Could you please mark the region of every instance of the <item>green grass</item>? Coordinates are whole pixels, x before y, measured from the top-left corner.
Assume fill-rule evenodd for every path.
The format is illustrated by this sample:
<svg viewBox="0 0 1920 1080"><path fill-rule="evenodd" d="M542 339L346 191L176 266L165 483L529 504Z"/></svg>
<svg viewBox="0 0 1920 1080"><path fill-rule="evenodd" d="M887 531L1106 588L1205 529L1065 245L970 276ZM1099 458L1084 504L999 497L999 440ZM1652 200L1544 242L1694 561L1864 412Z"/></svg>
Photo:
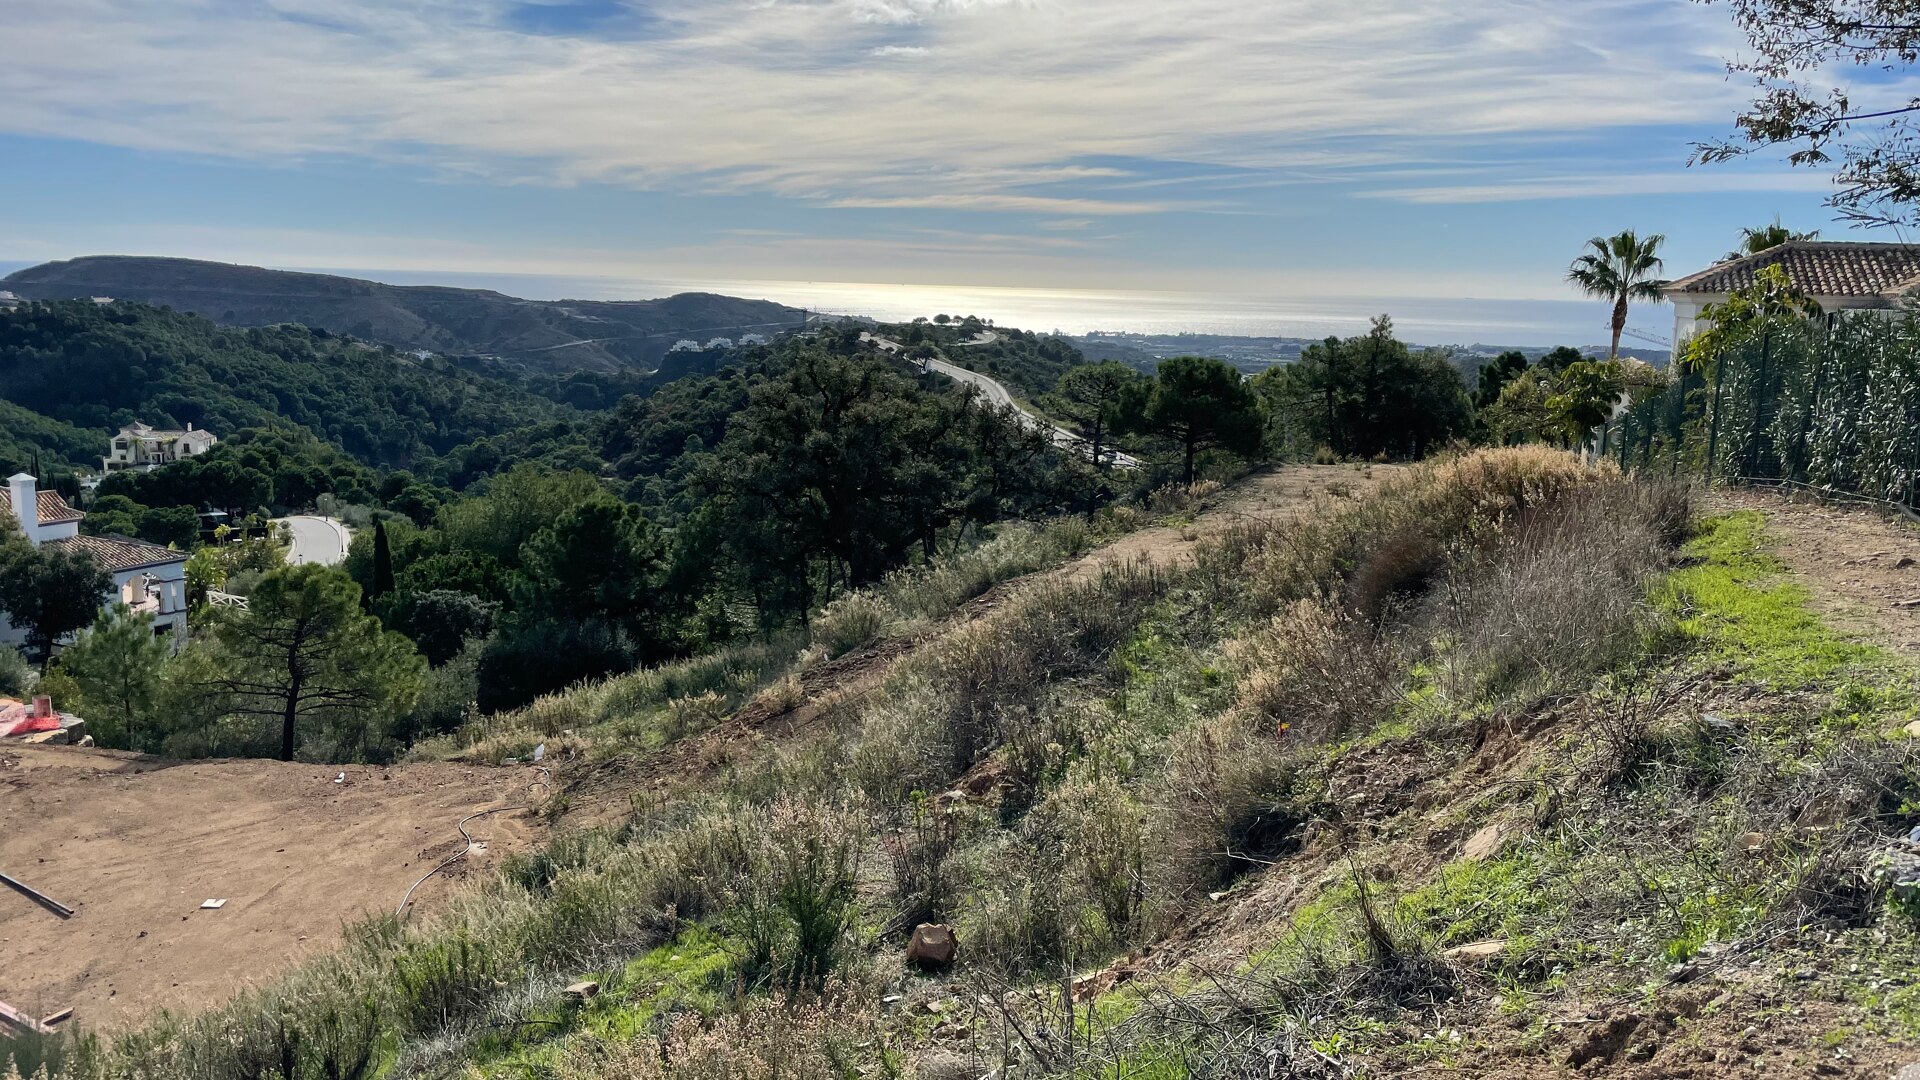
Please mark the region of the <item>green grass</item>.
<svg viewBox="0 0 1920 1080"><path fill-rule="evenodd" d="M1812 596L1805 588L1781 578L1782 566L1764 551L1764 517L1757 511L1744 511L1706 519L1699 534L1685 549L1695 563L1672 573L1654 596L1657 607L1676 618L1681 635L1699 643L1705 660L1734 665L1741 679L1776 690L1797 690L1812 686L1830 686L1863 669L1884 671L1891 659L1884 650L1851 641L1822 622L1807 606Z"/></svg>
<svg viewBox="0 0 1920 1080"><path fill-rule="evenodd" d="M719 1013L729 999L739 963L738 946L710 930L694 925L669 942L647 952L616 970L586 976L601 983L602 991L582 1005L559 1004L526 1016L521 1023L485 1037L474 1049L472 1058L487 1077L514 1078L544 1076L567 1041L625 1042L654 1032L665 1017L687 1010L710 1016Z"/></svg>

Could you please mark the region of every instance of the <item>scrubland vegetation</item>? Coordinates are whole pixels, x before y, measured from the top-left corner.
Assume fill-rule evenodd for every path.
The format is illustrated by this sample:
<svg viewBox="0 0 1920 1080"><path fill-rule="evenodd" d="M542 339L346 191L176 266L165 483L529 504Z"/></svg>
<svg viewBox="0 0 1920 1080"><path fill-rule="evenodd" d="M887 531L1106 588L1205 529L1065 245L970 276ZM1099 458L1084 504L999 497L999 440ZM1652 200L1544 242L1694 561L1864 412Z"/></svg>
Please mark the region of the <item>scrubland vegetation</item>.
<svg viewBox="0 0 1920 1080"><path fill-rule="evenodd" d="M354 928L345 948L211 1012L49 1049L67 1076L1086 1076L1336 1075L1534 1055L1558 1068L1572 1051L1548 1014L1638 1003L1652 1017L1678 987L1721 965L1754 965L1758 983L1666 1011L1669 1028L1749 1006L1798 943L1819 939L1841 961L1916 951L1910 904L1878 850L1913 821L1910 681L1897 661L1827 630L1766 561L1755 516L1701 517L1687 488L1584 466L1558 451L1484 451L1413 468L1293 525L1239 525L1203 542L1192 566L1112 565L1093 577L1035 577L965 615L952 609L995 579L1060 560L1090 542L1074 525L1008 535L957 563L904 574L839 601L803 635L584 686L470 733L464 752L499 758L543 736L565 756L544 813L605 824L569 831L426 921L383 919ZM758 708L795 726L616 801L587 779ZM1887 1039L1920 1031L1906 979L1793 984L1847 1019ZM920 921L952 922L963 949L952 974L913 975L897 959L908 929ZM805 672L865 656L889 662L845 667L846 686L805 685ZM601 985L583 1004L561 992L582 977Z"/></svg>

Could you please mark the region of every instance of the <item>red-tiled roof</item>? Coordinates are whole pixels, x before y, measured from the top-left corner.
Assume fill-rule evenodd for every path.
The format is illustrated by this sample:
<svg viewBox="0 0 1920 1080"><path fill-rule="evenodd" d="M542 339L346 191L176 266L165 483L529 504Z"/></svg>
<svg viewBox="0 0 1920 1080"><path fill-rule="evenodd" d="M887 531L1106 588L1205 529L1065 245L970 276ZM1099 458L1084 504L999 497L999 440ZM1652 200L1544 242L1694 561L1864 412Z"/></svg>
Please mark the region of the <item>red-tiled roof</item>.
<svg viewBox="0 0 1920 1080"><path fill-rule="evenodd" d="M1669 293L1728 293L1752 284L1758 271L1768 266L1780 265L1797 288L1815 296L1898 298L1920 284L1920 244L1791 241L1759 253L1724 262L1699 273L1668 283L1662 290Z"/></svg>
<svg viewBox="0 0 1920 1080"><path fill-rule="evenodd" d="M101 536L81 535L73 537L47 541L45 546L61 546L83 551L90 555L101 568L113 572L118 572L185 561L187 556L183 553L147 542L121 536Z"/></svg>
<svg viewBox="0 0 1920 1080"><path fill-rule="evenodd" d="M83 520L84 514L67 503L59 493L54 491L37 491L36 504L39 525L75 522ZM11 492L0 486L0 508L10 515L13 510Z"/></svg>

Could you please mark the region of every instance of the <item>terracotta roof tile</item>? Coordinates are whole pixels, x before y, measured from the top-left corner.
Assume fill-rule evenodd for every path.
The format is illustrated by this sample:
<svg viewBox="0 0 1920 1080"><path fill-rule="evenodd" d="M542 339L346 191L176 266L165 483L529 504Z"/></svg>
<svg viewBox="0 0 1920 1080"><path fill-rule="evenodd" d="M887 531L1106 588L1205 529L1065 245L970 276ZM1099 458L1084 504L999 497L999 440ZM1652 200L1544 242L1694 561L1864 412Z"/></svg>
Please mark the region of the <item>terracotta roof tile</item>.
<svg viewBox="0 0 1920 1080"><path fill-rule="evenodd" d="M67 503L59 493L54 491L37 491L36 496L36 505L39 523L43 525L76 522L83 519L84 514ZM11 515L12 509L11 491L0 486L0 509Z"/></svg>
<svg viewBox="0 0 1920 1080"><path fill-rule="evenodd" d="M1728 293L1752 284L1759 269L1774 265L1782 266L1795 286L1815 296L1899 298L1920 282L1920 244L1792 241L1753 255L1721 263L1694 275L1668 283L1663 290L1668 293Z"/></svg>
<svg viewBox="0 0 1920 1080"><path fill-rule="evenodd" d="M57 546L74 548L88 553L102 569L117 572L177 562L184 562L187 556L183 553L147 542L121 536L81 536L47 541L45 546Z"/></svg>

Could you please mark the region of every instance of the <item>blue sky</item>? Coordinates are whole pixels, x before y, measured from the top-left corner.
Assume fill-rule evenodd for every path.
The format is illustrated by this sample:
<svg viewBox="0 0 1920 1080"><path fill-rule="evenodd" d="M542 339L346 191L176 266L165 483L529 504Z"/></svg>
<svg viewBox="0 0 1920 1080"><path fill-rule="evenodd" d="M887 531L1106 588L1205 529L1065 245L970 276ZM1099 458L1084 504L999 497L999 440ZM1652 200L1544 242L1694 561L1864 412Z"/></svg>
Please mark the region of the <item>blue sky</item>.
<svg viewBox="0 0 1920 1080"><path fill-rule="evenodd" d="M1586 237L1627 227L1668 233L1669 273L1687 273L1726 251L1739 227L1772 219L1847 237L1822 206L1825 178L1767 161L1687 169L1690 142L1722 133L1745 92L1722 68L1738 47L1722 9L1681 0L1482 0L1471 6L1415 0L667 0L9 0L0 46L0 261L27 262L97 253L173 254L279 266L701 280L795 280L1392 297L1568 298L1561 274Z"/></svg>

